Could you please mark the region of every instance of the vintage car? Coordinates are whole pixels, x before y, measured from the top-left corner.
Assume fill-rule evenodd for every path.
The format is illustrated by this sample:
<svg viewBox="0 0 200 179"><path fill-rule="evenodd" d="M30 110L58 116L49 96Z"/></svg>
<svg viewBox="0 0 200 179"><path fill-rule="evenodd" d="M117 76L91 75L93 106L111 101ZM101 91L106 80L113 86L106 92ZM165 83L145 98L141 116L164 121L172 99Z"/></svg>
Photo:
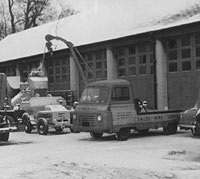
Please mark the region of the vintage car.
<svg viewBox="0 0 200 179"><path fill-rule="evenodd" d="M47 135L50 127L54 128L55 130L59 132L63 131L64 128L69 128L72 132L71 116L74 109L68 109L62 105L56 104L52 105L46 105L44 109L44 110L38 112L36 116L30 115L27 113L24 114L25 126L25 132L27 133L31 133L32 130L36 128L37 128L38 133L42 135Z"/></svg>
<svg viewBox="0 0 200 179"><path fill-rule="evenodd" d="M192 130L191 131L194 136L199 136L200 134L200 100L198 99L194 106L194 107L191 108L182 112L181 115L179 125L180 129L188 130Z"/></svg>

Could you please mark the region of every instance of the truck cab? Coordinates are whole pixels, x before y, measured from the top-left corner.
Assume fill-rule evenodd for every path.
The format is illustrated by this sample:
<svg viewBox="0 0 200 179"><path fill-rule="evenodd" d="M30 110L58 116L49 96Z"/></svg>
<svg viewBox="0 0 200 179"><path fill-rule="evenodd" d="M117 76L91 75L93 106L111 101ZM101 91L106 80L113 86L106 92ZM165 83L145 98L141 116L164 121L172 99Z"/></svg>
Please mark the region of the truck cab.
<svg viewBox="0 0 200 179"><path fill-rule="evenodd" d="M84 90L80 99L80 102L76 108L73 115L73 123L74 131L78 132L82 131L85 132L89 132L95 138L99 138L105 133L116 133L117 138L120 140L127 140L130 134L130 129L134 129L139 132L148 132L149 128L154 128L163 127L164 131L169 134L175 133L177 129L177 124L179 120L180 115L180 111L158 111L148 112L144 106L142 111L142 102L137 98L135 98L132 89L131 83L126 80L119 79L115 80L111 80L99 81L88 84Z"/></svg>

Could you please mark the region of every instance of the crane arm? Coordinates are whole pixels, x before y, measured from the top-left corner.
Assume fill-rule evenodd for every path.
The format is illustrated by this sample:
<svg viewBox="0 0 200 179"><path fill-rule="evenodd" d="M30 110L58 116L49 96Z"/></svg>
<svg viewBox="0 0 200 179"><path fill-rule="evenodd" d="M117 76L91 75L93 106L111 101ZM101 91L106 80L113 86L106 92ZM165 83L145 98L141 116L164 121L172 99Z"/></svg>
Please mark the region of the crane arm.
<svg viewBox="0 0 200 179"><path fill-rule="evenodd" d="M51 46L51 42L49 41L54 40L59 40L65 43L68 47L70 51L70 53L77 66L83 80L86 85L88 82L88 80L85 75L82 69L81 64L80 64L77 56L76 53L79 55L86 66L93 76L95 79L95 76L93 72L90 67L89 67L87 63L84 59L80 54L77 48L74 47L73 43L70 43L72 42L66 40L63 38L57 36L53 36L49 34L48 33L45 37L46 40L48 44L47 47L49 47L49 43Z"/></svg>

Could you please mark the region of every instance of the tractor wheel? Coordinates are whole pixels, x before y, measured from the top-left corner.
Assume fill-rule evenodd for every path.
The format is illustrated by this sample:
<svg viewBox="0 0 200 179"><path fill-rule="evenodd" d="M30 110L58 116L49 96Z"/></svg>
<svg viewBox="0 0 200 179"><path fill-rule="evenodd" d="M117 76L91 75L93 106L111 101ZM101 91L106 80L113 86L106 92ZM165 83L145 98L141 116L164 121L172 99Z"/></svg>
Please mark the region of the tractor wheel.
<svg viewBox="0 0 200 179"><path fill-rule="evenodd" d="M48 133L48 125L47 120L43 118L39 118L37 124L37 129L39 134L42 135L47 135Z"/></svg>
<svg viewBox="0 0 200 179"><path fill-rule="evenodd" d="M31 133L33 129L33 126L29 120L26 124L25 122L24 129L25 133Z"/></svg>
<svg viewBox="0 0 200 179"><path fill-rule="evenodd" d="M9 137L10 132L9 134L9 132L5 133L1 133L0 136L0 141L8 141Z"/></svg>
<svg viewBox="0 0 200 179"><path fill-rule="evenodd" d="M100 139L102 137L103 133L90 132L91 137L95 139Z"/></svg>
<svg viewBox="0 0 200 179"><path fill-rule="evenodd" d="M121 128L119 132L116 133L116 136L117 140L124 141L128 139L130 135L130 129L128 128Z"/></svg>
<svg viewBox="0 0 200 179"><path fill-rule="evenodd" d="M169 124L165 127L163 127L163 131L165 135L169 135L174 134L177 132L177 124L175 123L171 123Z"/></svg>

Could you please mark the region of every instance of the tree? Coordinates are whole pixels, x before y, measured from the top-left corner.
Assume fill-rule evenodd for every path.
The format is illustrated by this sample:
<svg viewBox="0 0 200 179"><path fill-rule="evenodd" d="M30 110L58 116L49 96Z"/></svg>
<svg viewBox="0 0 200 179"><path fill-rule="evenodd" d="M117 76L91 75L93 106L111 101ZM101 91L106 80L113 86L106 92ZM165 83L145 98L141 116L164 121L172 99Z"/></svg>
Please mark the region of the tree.
<svg viewBox="0 0 200 179"><path fill-rule="evenodd" d="M14 33L33 27L49 22L55 20L70 16L74 14L78 13L78 11L76 11L72 8L64 3L58 0L57 1L49 0L0 0L1 7L0 10L0 40L9 34ZM59 4L60 10L54 6L57 6L58 6ZM54 2L54 4L51 3Z"/></svg>
<svg viewBox="0 0 200 179"><path fill-rule="evenodd" d="M75 14L79 13L79 11L77 11L70 6L68 5L63 4L61 1L58 1L59 6L61 7L61 11L58 16L58 19L61 19L66 17L71 16Z"/></svg>
<svg viewBox="0 0 200 179"><path fill-rule="evenodd" d="M2 8L0 10L1 17L0 22L0 40L6 36L7 36L8 32L7 21L5 10L5 8L2 0L1 0L0 4L1 2L1 6Z"/></svg>
<svg viewBox="0 0 200 179"><path fill-rule="evenodd" d="M11 25L12 33L14 33L20 30L24 30L29 28L34 27L40 24L43 19L44 13L50 4L50 0L18 0L16 1L12 0L8 0L8 5L10 17L10 21Z"/></svg>

